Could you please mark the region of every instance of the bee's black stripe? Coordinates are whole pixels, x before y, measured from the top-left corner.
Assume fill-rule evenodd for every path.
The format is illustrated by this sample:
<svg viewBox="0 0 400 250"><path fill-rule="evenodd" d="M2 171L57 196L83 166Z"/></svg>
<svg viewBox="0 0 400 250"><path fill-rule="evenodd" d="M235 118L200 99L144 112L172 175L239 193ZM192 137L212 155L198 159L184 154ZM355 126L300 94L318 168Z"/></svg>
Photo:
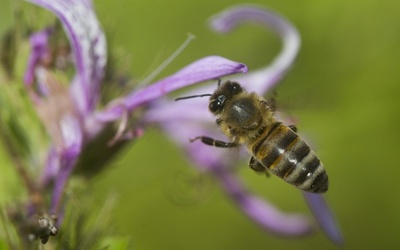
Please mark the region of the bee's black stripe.
<svg viewBox="0 0 400 250"><path fill-rule="evenodd" d="M284 173L283 177L286 181L286 179L295 169L298 163L303 161L304 158L309 154L311 149L310 148L303 140L298 137L298 140L294 146L287 152L287 156L286 158L287 162L287 166L285 169L286 172Z"/></svg>
<svg viewBox="0 0 400 250"><path fill-rule="evenodd" d="M300 169L300 173L296 176L294 184L297 186L302 184L309 178L313 175L315 171L320 165L320 161L312 151L311 153L313 154L311 159L307 162L301 162L302 164L297 165L303 169Z"/></svg>
<svg viewBox="0 0 400 250"><path fill-rule="evenodd" d="M324 170L323 172L319 173L315 178L312 185L311 186L309 191L317 193L322 193L327 191L328 189L328 176Z"/></svg>
<svg viewBox="0 0 400 250"><path fill-rule="evenodd" d="M298 147L292 152L294 155L294 157L293 158L298 162L296 163L303 161L304 158L309 154L311 150L309 146L302 140L301 139L301 143L299 140L299 147Z"/></svg>
<svg viewBox="0 0 400 250"><path fill-rule="evenodd" d="M283 150L281 150L281 154L271 165L271 172L273 168L273 173L282 178L286 175L288 171L292 171L295 166L295 162L290 159L290 153L296 145L301 140L296 134L296 136L292 142ZM289 132L293 134L295 133L291 132Z"/></svg>
<svg viewBox="0 0 400 250"><path fill-rule="evenodd" d="M275 133L271 134L270 140L265 140L264 146L267 148L269 153L261 160L262 164L269 169L275 174L281 177L284 175L285 171L278 169L275 171L272 169L277 165L281 159L282 161L282 157L285 153L285 151L293 142L295 145L295 142L298 137L294 132L287 127L281 124Z"/></svg>
<svg viewBox="0 0 400 250"><path fill-rule="evenodd" d="M278 128L281 124L280 122L276 122L271 125L269 130L265 137L260 140L257 144L253 146L253 151L254 153L259 152L259 151L263 144L270 136L274 131L274 130ZM270 127L265 127L265 129L269 128ZM262 135L261 133L260 135Z"/></svg>
<svg viewBox="0 0 400 250"><path fill-rule="evenodd" d="M288 127L278 122L271 124L267 130L263 129L263 135L257 143L252 148L252 152L255 158L267 169L272 173L283 179L287 182L305 191L317 193L322 193L327 191L328 187L328 177L319 159L306 143L292 130Z"/></svg>
<svg viewBox="0 0 400 250"><path fill-rule="evenodd" d="M327 191L328 189L329 182L328 181L328 176L322 165L320 165L320 167L316 170L315 174L298 187L301 189L305 191L317 193L323 193Z"/></svg>
<svg viewBox="0 0 400 250"><path fill-rule="evenodd" d="M269 128L269 126L262 126L257 132L259 138L262 137Z"/></svg>

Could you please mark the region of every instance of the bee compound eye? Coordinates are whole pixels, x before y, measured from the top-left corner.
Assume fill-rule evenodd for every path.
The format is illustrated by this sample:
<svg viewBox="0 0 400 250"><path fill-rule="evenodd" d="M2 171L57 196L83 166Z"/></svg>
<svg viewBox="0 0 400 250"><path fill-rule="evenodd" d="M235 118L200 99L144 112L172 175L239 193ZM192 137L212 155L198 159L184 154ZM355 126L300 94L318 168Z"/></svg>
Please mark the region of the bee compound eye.
<svg viewBox="0 0 400 250"><path fill-rule="evenodd" d="M241 92L242 91L242 87L238 84L239 83L233 82L231 88L232 88L232 92L233 94L237 94Z"/></svg>
<svg viewBox="0 0 400 250"><path fill-rule="evenodd" d="M217 100L213 100L215 101L210 102L209 106L209 110L214 113L219 110L220 106L221 106L221 102Z"/></svg>

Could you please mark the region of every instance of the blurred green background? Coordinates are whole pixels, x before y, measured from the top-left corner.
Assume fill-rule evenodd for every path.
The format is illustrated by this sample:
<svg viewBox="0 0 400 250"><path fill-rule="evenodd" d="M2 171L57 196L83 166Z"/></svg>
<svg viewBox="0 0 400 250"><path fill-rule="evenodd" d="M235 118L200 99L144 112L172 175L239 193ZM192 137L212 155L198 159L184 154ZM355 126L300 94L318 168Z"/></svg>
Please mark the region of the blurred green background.
<svg viewBox="0 0 400 250"><path fill-rule="evenodd" d="M346 249L399 249L400 218L399 185L400 167L396 160L400 150L399 108L400 78L399 64L400 54L400 2L393 0L380 1L376 0L354 1L337 0L319 1L313 0L303 1L271 0L254 2L270 7L285 16L298 28L302 38L302 47L296 63L284 81L277 88L278 104L299 120L298 129L310 140L325 165L330 177L330 189L326 196L336 214L346 241ZM160 131L150 130L119 157L108 171L96 178L92 187L95 196L101 201L111 192L118 193L118 204L114 211L115 221L122 235L130 237L133 248L142 250L165 249L338 249L321 232L304 238L289 239L277 237L262 230L241 213L224 195L217 184L210 178L199 197L191 197L189 184L183 185L188 191L178 189L182 183L171 181L180 174L195 176L196 171L179 150ZM196 35L196 39L160 76L166 76L200 57L215 54L248 64L250 71L269 63L279 51L281 42L272 34L259 27L246 25L227 35L218 35L209 30L206 23L208 17L239 1L215 0L190 1L168 0L107 1L97 0L95 4L101 22L111 35L108 40L114 48L122 48L128 52L131 63L130 72L137 78L143 78L184 41L188 32ZM276 178L265 179L253 173L243 162L238 174L251 189L288 212L300 212L311 215L299 192ZM0 32L11 23L10 1L1 0ZM8 192L10 166L1 164L0 192ZM188 204L184 199L193 199Z"/></svg>

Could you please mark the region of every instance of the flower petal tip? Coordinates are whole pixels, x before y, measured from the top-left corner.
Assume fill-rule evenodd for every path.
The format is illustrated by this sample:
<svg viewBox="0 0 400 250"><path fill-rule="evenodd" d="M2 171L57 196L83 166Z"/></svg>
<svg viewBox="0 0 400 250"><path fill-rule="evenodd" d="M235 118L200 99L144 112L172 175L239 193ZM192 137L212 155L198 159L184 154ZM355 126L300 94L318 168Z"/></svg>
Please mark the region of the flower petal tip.
<svg viewBox="0 0 400 250"><path fill-rule="evenodd" d="M310 209L313 213L319 225L326 235L333 243L342 248L345 243L345 241L339 226L333 213L323 195L303 192L303 195Z"/></svg>

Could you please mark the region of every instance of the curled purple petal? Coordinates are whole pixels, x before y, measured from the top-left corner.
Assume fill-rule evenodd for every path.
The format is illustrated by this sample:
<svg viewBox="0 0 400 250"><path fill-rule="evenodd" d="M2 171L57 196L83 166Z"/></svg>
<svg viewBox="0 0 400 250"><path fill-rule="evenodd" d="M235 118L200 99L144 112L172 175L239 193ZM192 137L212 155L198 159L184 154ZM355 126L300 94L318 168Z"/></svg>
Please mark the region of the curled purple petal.
<svg viewBox="0 0 400 250"><path fill-rule="evenodd" d="M71 45L74 54L78 81L74 81L71 87L74 96L78 107L81 113L86 114L94 110L96 105L99 92L99 85L104 73L104 69L106 62L106 54L107 54L105 37L92 7L91 1L73 0L26 0L49 10L58 16L69 38Z"/></svg>
<svg viewBox="0 0 400 250"><path fill-rule="evenodd" d="M313 229L313 228L308 219L302 215L290 214L284 214L268 203L266 201L248 193L237 178L223 167L214 166L212 169L214 174L219 180L221 184L228 194L233 200L244 212L248 216L262 227L270 232L284 236L299 236L310 233Z"/></svg>
<svg viewBox="0 0 400 250"><path fill-rule="evenodd" d="M283 41L283 47L281 52L275 59L271 65L257 71L251 72L245 76L241 76L237 78L233 79L242 83L250 90L260 94L264 93L282 79L296 58L300 45L300 37L295 27L286 19L277 13L259 6L249 5L238 5L225 10L211 18L210 24L213 29L219 32L228 32L239 24L246 22L254 22L262 24L276 32Z"/></svg>
<svg viewBox="0 0 400 250"><path fill-rule="evenodd" d="M302 192L305 199L310 209L313 213L317 221L322 229L331 241L340 247L344 247L344 239L333 213L330 208L323 196L319 194L310 193L306 192Z"/></svg>
<svg viewBox="0 0 400 250"><path fill-rule="evenodd" d="M126 110L130 111L139 106L161 97L173 91L190 85L196 83L218 78L227 75L242 72L242 73L247 72L247 67L243 64L239 63L217 56L209 56L194 62L181 70L170 76L161 80L160 81L145 88L133 92L122 100L123 107L120 105L112 107L102 112L96 114L96 119L103 121L112 121L118 119Z"/></svg>

